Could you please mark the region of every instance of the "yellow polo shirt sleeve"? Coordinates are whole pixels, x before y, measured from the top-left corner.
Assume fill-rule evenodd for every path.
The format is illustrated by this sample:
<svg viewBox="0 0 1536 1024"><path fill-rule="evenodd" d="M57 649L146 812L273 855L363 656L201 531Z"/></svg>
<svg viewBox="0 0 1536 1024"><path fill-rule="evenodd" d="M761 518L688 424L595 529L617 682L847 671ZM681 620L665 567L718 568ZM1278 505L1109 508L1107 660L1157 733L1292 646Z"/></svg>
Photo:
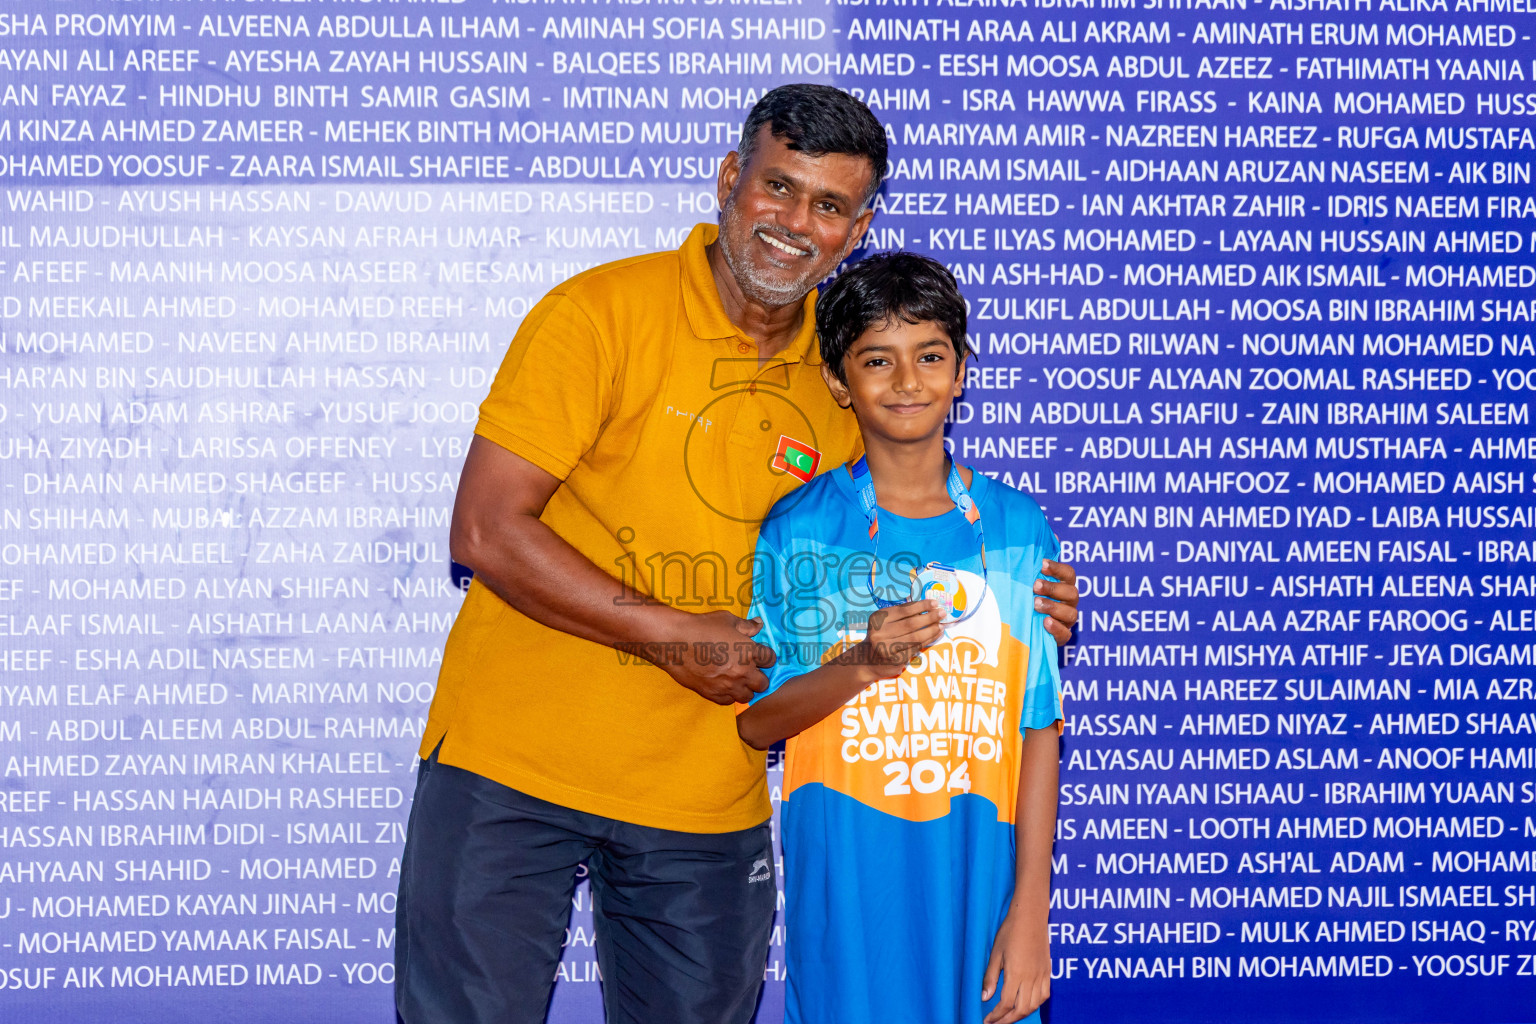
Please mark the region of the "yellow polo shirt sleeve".
<svg viewBox="0 0 1536 1024"><path fill-rule="evenodd" d="M608 414L614 386L613 364L606 343L587 314L565 294L551 294L532 309L515 335L486 400L481 404L477 433L562 480L569 476L583 455L592 447Z"/></svg>

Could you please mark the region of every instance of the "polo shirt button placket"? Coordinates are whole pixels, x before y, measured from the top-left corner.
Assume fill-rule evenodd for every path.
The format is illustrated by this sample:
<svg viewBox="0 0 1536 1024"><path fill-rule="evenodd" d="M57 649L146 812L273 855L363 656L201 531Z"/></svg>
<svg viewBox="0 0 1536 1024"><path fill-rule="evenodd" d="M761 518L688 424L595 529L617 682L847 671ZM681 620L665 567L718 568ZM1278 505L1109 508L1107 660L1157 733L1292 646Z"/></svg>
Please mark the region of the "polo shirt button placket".
<svg viewBox="0 0 1536 1024"><path fill-rule="evenodd" d="M751 350L752 346L745 342L739 342L737 346L738 353L746 354Z"/></svg>

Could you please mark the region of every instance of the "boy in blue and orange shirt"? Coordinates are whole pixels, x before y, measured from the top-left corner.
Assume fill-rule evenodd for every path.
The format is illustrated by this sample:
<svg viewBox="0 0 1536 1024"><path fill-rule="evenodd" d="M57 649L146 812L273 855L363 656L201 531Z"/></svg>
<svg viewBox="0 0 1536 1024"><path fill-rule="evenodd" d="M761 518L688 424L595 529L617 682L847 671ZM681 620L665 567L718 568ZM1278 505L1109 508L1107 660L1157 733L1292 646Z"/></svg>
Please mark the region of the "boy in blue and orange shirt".
<svg viewBox="0 0 1536 1024"><path fill-rule="evenodd" d="M1049 993L1048 904L1062 712L1056 646L1036 608L1033 589L1044 560L1057 557L1058 543L1033 499L950 461L944 443L944 421L964 382L966 308L951 275L937 263L906 252L868 258L843 274L819 299L816 312L825 378L839 404L854 409L866 456L815 479L775 505L758 540L753 614L778 657L765 692L737 717L742 740L760 749L788 737L782 815L787 898L788 1024L1002 1024L1032 1018Z"/></svg>

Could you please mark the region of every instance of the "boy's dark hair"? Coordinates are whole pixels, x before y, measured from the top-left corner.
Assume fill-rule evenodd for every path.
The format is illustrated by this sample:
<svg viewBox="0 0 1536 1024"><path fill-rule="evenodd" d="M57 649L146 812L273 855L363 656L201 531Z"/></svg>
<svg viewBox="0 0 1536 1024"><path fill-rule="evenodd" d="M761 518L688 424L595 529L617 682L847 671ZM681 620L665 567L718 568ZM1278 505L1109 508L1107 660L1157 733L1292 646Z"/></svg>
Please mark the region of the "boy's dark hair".
<svg viewBox="0 0 1536 1024"><path fill-rule="evenodd" d="M860 156L869 161L873 174L868 193L862 200L867 204L888 173L888 150L885 129L865 104L850 94L830 86L814 84L790 84L775 88L764 95L747 115L737 150L741 164L745 166L750 161L761 128L768 124L772 135L786 142L790 148L815 157L830 153Z"/></svg>
<svg viewBox="0 0 1536 1024"><path fill-rule="evenodd" d="M816 300L816 324L822 360L842 382L846 383L843 361L853 343L871 327L883 327L898 318L910 324L932 321L943 327L956 351L957 368L967 352L967 308L952 274L940 263L915 253L898 251L873 255L845 270Z"/></svg>

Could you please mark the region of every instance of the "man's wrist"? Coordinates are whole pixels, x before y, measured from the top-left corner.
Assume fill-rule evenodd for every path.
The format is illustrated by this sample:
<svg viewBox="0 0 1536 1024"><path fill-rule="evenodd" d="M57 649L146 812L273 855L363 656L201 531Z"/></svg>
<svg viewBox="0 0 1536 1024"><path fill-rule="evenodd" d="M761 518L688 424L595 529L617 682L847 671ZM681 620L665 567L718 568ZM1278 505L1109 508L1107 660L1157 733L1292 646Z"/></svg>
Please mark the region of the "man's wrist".
<svg viewBox="0 0 1536 1024"><path fill-rule="evenodd" d="M637 608L623 637L618 638L612 646L619 648L635 647L660 649L678 643L690 643L693 639L691 620L697 617L692 613L679 610L660 602L648 603L642 607Z"/></svg>

